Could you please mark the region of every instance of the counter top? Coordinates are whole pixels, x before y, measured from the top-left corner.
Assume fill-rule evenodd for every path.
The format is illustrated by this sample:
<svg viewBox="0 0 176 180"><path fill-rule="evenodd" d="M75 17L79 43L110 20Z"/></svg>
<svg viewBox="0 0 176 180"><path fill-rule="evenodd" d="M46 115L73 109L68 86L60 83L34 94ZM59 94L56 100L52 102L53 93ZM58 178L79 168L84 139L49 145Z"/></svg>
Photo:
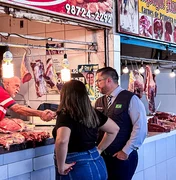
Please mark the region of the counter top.
<svg viewBox="0 0 176 180"><path fill-rule="evenodd" d="M144 144L147 143L161 139L171 136L176 134L176 130L173 130L169 132L148 132L148 136L147 137L144 141Z"/></svg>
<svg viewBox="0 0 176 180"><path fill-rule="evenodd" d="M11 145L9 150L4 148L3 146L0 146L0 154L4 154L6 153L18 151L26 149L38 147L43 146L54 144L54 138L53 138L51 133L53 128L54 127L35 127L35 128L34 132L35 130L38 131L48 130L46 131L50 132L51 138L49 138L41 142L34 142L36 143L31 142L31 141L19 144L17 144ZM172 131L166 133L164 131L163 133L161 132L148 132L148 135L146 139L145 139L143 144L145 144L151 142L168 137L176 134L176 130L174 130Z"/></svg>

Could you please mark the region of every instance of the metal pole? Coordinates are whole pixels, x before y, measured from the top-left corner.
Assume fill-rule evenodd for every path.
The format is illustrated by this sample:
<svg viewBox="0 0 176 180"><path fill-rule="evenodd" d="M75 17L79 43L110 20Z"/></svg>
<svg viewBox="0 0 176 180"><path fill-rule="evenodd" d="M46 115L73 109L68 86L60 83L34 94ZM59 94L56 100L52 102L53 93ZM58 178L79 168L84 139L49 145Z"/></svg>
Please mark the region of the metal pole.
<svg viewBox="0 0 176 180"><path fill-rule="evenodd" d="M55 50L65 51L68 50L78 51L91 52L98 52L95 50L86 49L78 48L46 48L46 46L34 45L28 44L30 45L26 44L16 44L10 43L0 42L0 46L7 46L11 47L24 48L29 48L40 49Z"/></svg>
<svg viewBox="0 0 176 180"><path fill-rule="evenodd" d="M121 60L134 61L141 62L142 60L142 62L157 63L157 62L164 63L174 63L174 61L164 60L155 59L143 58L139 57L127 56L121 56Z"/></svg>
<svg viewBox="0 0 176 180"><path fill-rule="evenodd" d="M0 36L1 35L5 37L15 37L33 40L37 41L41 41L43 40L55 42L66 43L76 44L85 45L97 45L97 43L95 42L85 42L79 41L67 40L63 40L57 39L50 37L47 38L43 37L39 37L27 35L18 34L14 33L10 33L0 32Z"/></svg>

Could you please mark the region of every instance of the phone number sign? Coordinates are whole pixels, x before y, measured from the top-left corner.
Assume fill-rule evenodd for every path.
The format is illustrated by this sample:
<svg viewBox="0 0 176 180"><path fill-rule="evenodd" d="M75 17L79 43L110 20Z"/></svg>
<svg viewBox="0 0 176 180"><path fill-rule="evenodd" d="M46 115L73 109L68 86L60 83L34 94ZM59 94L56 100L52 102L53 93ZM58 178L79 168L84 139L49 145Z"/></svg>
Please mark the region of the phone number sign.
<svg viewBox="0 0 176 180"><path fill-rule="evenodd" d="M0 2L2 2L19 6L46 12L47 13L49 13L61 16L70 17L73 19L81 20L86 21L92 22L96 24L99 24L112 27L113 23L113 0L0 0Z"/></svg>

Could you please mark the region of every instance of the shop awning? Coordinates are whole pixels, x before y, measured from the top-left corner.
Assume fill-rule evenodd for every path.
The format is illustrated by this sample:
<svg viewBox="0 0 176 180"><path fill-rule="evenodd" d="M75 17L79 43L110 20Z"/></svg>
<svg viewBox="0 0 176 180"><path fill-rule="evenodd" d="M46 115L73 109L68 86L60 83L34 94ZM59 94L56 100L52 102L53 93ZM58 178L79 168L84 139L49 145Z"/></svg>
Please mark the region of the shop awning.
<svg viewBox="0 0 176 180"><path fill-rule="evenodd" d="M141 46L151 48L163 50L168 50L174 53L176 53L176 44L171 43L167 42L165 42L154 40L149 39L140 37L132 36L133 35L120 34L120 39L121 43L134 45L139 46Z"/></svg>

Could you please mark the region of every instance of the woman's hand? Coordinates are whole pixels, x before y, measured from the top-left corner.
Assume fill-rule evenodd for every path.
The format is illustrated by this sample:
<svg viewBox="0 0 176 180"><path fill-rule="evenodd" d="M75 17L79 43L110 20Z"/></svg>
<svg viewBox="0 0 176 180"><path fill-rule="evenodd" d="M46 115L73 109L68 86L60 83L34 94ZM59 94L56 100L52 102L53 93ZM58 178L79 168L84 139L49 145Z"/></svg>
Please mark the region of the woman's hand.
<svg viewBox="0 0 176 180"><path fill-rule="evenodd" d="M63 168L59 168L58 166L58 170L59 174L63 175L67 175L73 168L72 168L76 163L77 162L72 162L74 163L66 164L66 162Z"/></svg>
<svg viewBox="0 0 176 180"><path fill-rule="evenodd" d="M97 150L100 155L101 155L102 151L103 150L100 150L97 146Z"/></svg>

